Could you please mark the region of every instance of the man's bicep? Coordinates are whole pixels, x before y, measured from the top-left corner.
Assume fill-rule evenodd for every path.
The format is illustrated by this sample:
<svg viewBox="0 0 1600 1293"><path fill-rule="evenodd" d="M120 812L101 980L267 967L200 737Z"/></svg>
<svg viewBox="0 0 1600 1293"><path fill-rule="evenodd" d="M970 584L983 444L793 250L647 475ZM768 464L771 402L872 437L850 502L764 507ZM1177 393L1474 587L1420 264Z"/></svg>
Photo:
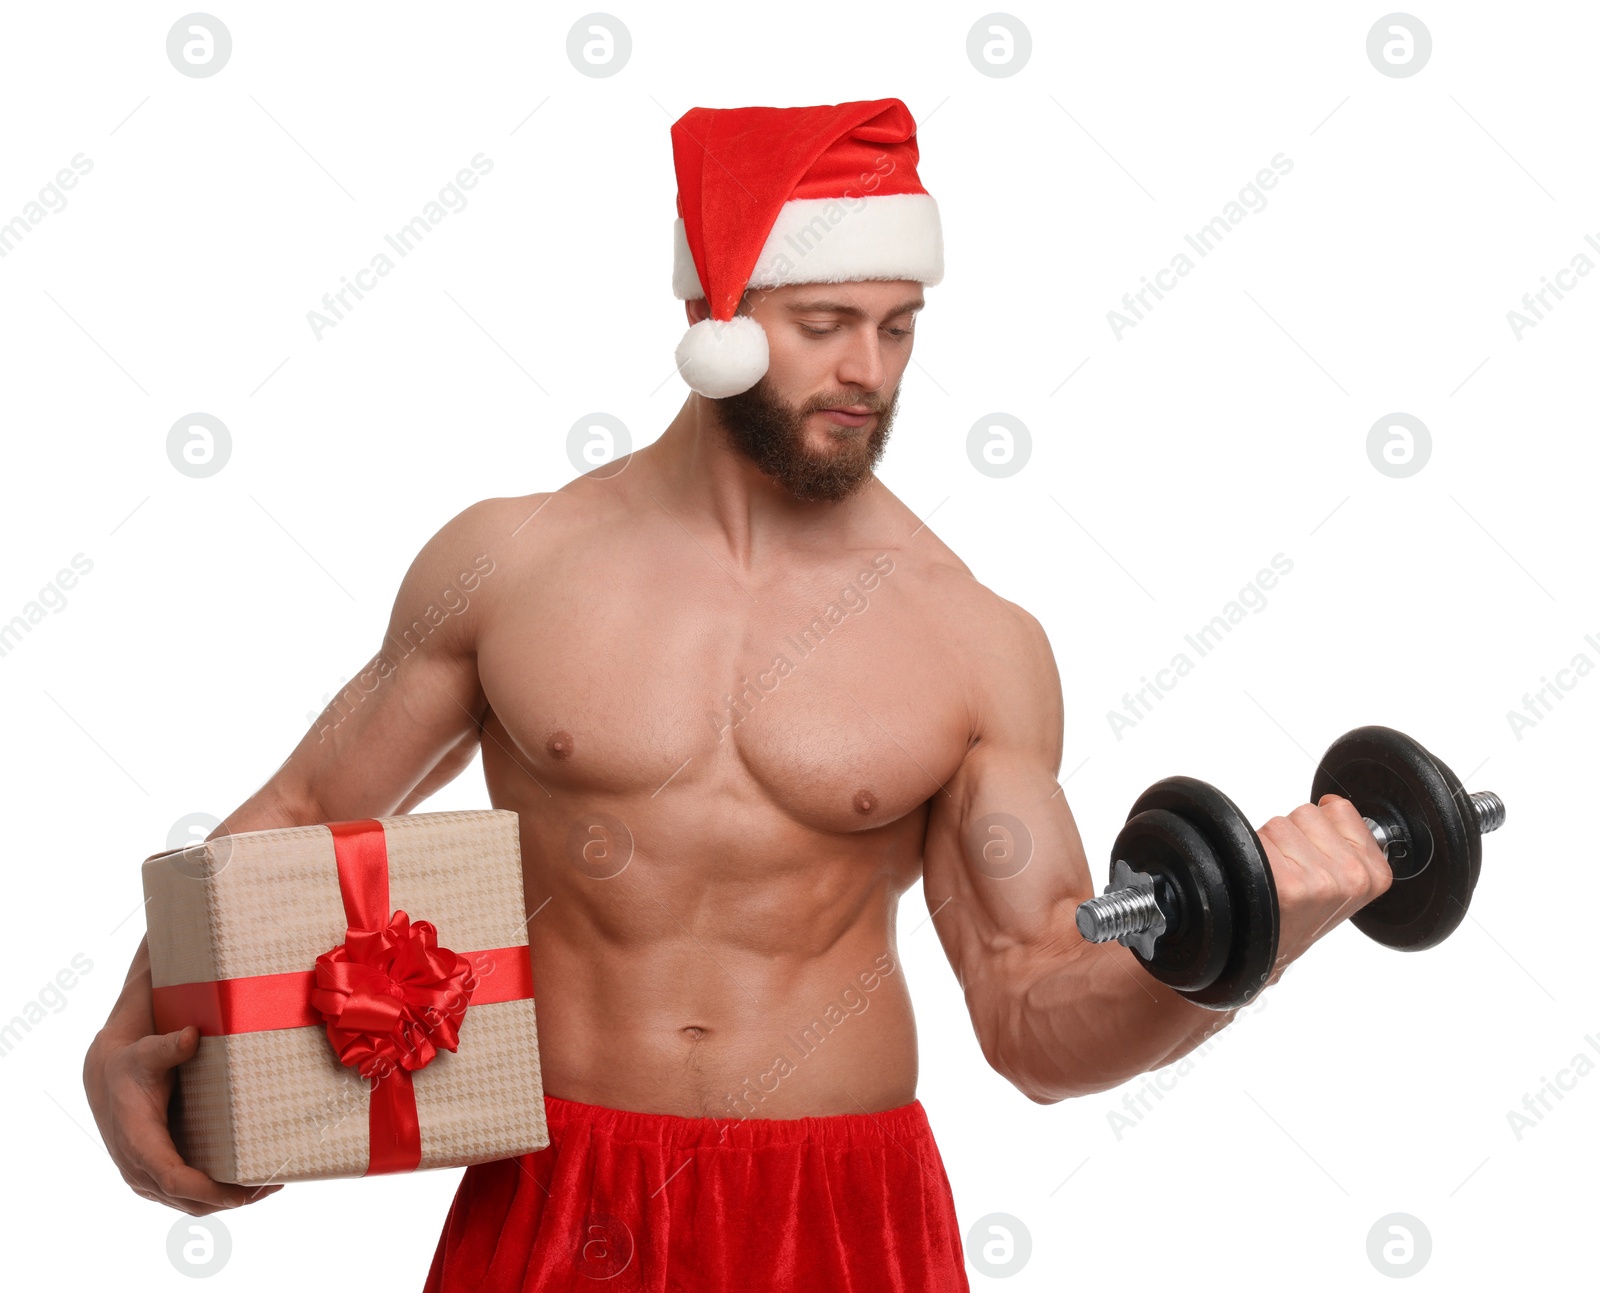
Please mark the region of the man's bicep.
<svg viewBox="0 0 1600 1293"><path fill-rule="evenodd" d="M1008 603L1003 625L983 659L975 705L976 738L958 772L933 803L925 853L924 895L952 964L971 995L974 988L1004 990L1026 975L1026 965L1078 942L1074 922L1075 905L1093 891L1079 833L1057 777L1061 761L1063 712L1059 675L1044 631L1032 617Z"/></svg>
<svg viewBox="0 0 1600 1293"><path fill-rule="evenodd" d="M300 796L330 820L380 816L398 812L437 768L466 766L464 745L475 744L487 704L478 676L476 646L483 608L495 571L493 505L501 500L486 500L459 513L424 545L402 579L380 646L321 713L278 774L286 779L291 797Z"/></svg>
<svg viewBox="0 0 1600 1293"><path fill-rule="evenodd" d="M930 912L938 912L937 928L966 932L961 954L1001 952L1023 947L1035 951L1058 940L1063 929L1073 924L1074 905L1093 892L1080 834L1052 769L1029 753L982 742L970 751L959 773L949 784L950 799L941 795L932 810L925 852L924 890Z"/></svg>

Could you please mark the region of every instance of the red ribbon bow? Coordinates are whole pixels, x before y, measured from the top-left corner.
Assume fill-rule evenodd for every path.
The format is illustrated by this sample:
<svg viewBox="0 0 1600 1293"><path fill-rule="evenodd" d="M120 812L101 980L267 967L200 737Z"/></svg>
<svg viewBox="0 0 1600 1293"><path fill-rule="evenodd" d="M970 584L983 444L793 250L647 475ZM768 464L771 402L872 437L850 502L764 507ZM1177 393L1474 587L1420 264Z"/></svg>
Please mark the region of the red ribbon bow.
<svg viewBox="0 0 1600 1293"><path fill-rule="evenodd" d="M315 964L316 987L310 994L311 1005L327 1020L327 1035L341 1061L368 1079L384 1077L398 1068L411 1073L431 1063L440 1048L454 1052L458 1044L458 1029L478 982L466 958L438 945L435 927L427 921L411 922L404 910L396 910L383 930L348 929L344 942L319 956Z"/></svg>

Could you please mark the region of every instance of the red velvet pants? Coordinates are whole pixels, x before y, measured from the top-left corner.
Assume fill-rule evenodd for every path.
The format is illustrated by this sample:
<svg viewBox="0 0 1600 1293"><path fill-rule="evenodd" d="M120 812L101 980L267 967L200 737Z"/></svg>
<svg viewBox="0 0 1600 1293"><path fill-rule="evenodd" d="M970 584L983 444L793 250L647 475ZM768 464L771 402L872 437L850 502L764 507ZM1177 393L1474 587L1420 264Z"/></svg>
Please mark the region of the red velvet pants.
<svg viewBox="0 0 1600 1293"><path fill-rule="evenodd" d="M657 1293L803 1290L807 1293L967 1292L961 1238L948 1181L920 1101L878 1113L783 1119L722 1120L621 1111L546 1096L550 1146L540 1152L466 1168L445 1224L425 1286L426 1293L524 1293L580 1289L598 1293Z"/></svg>

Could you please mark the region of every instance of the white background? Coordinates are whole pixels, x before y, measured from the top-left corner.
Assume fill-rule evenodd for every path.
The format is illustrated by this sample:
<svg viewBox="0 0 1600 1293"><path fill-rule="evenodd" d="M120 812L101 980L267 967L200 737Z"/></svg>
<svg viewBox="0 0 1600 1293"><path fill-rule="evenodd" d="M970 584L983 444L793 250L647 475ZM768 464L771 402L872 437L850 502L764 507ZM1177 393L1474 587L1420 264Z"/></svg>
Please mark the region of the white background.
<svg viewBox="0 0 1600 1293"><path fill-rule="evenodd" d="M1563 1282L1587 1269L1600 1075L1585 1075L1519 1140L1506 1116L1600 1037L1592 955L1596 672L1519 737L1506 716L1600 635L1594 563L1594 354L1600 275L1591 275L1518 340L1506 316L1600 234L1594 147L1600 14L1585 4L1427 7L1432 59L1413 77L1381 76L1365 52L1382 4L1019 7L1034 52L1015 76L980 76L965 50L982 5L620 5L633 55L615 77L580 76L565 53L579 6L282 5L220 8L234 52L215 77L178 75L164 45L183 8L134 4L6 7L0 46L0 222L15 216L80 152L94 168L0 263L0 414L5 432L0 622L20 612L77 552L94 568L1 662L9 842L0 1019L15 1013L78 952L94 967L0 1064L6 1119L6 1274L128 1289L188 1287L165 1255L173 1214L129 1193L95 1136L78 1070L142 933L138 865L187 813L227 814L272 774L326 700L376 649L399 578L426 537L474 499L552 489L573 476L567 429L597 409L653 441L686 395L671 365L684 314L670 294L671 122L688 108L902 97L920 121L921 179L942 207L948 275L930 294L882 477L991 587L1041 618L1062 668L1067 724L1062 776L1099 884L1125 808L1148 782L1179 771L1217 783L1260 824L1304 800L1319 753L1345 729L1374 721L1412 732L1465 779L1507 801L1468 920L1445 946L1408 957L1337 929L1119 1137L1109 1121L1125 1091L1037 1107L986 1068L916 889L901 909L901 949L921 1028L921 1087L966 1230L987 1213L1010 1213L1030 1231L1033 1257L1003 1288L1160 1287L1225 1276L1236 1289L1381 1287L1366 1235L1386 1213L1414 1214L1433 1237L1417 1288ZM321 1287L354 1271L340 1233L376 1224L388 1247L359 1266L372 1285L419 1287L460 1172L297 1186L227 1217L234 1253L213 1288ZM319 341L305 318L480 151L494 168L418 250ZM1258 210L1119 341L1106 315L1281 152L1294 164ZM1120 740L1105 717L1281 551L1294 567L1247 620ZM233 455L217 476L191 480L166 459L168 428L198 410L227 424ZM1034 446L1024 470L996 480L968 462L968 429L995 410L1023 419ZM1433 456L1410 478L1384 476L1367 459L1368 429L1396 410L1427 424ZM425 806L487 807L476 767Z"/></svg>

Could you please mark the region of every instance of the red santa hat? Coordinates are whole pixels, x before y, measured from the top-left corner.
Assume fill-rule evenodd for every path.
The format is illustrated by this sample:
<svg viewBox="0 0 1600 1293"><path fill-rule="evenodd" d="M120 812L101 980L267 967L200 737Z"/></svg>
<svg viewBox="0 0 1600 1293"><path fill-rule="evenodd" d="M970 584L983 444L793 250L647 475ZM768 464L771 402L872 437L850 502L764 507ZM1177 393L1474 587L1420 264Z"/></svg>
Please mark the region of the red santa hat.
<svg viewBox="0 0 1600 1293"><path fill-rule="evenodd" d="M915 122L904 102L890 98L822 106L783 108L689 109L671 128L677 184L673 286L677 299L707 299L711 316L690 327L675 351L679 371L693 391L719 399L750 389L768 369L767 334L755 320L735 313L746 289L806 283L901 279L936 285L943 277L942 235L937 205L918 180Z"/></svg>

